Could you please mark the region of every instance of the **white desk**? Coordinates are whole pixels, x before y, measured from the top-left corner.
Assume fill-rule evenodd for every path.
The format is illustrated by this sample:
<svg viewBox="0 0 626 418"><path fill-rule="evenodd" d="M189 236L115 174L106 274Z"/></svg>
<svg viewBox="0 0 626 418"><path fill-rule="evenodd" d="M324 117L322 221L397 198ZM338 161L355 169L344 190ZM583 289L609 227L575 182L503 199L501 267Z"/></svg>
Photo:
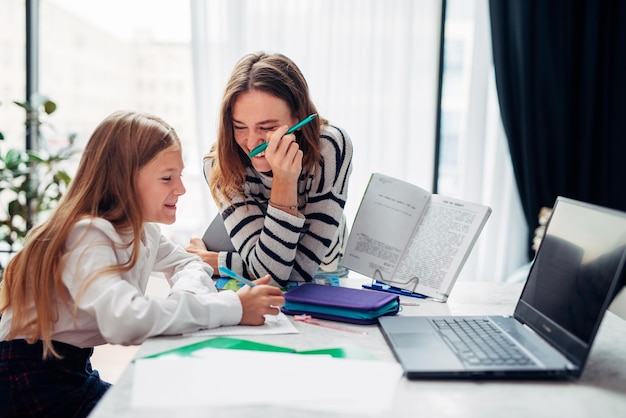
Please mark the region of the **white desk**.
<svg viewBox="0 0 626 418"><path fill-rule="evenodd" d="M607 312L582 376L577 382L496 382L474 381L409 381L403 378L397 388L393 409L384 414L384 418L407 417L479 417L483 418L556 416L561 417L626 417L626 322L612 313ZM92 418L183 417L238 417L289 418L312 417L319 418L319 412L271 407L244 407L216 409L151 411L147 414L130 408L133 379L133 363L123 374L116 385L110 389L92 414ZM522 288L520 283L504 283L457 282L447 304L410 298L402 299L411 302L417 302L420 306L404 306L401 315L441 314L511 314ZM264 343L291 347L297 350L358 346L365 349L381 360L393 360L393 355L375 324L362 327L369 332L367 336L343 332L302 323L294 322L300 334L252 336L243 338ZM161 337L148 340L140 348L138 356L148 355L195 342L206 338ZM362 396L375 396L375 386L370 393Z"/></svg>

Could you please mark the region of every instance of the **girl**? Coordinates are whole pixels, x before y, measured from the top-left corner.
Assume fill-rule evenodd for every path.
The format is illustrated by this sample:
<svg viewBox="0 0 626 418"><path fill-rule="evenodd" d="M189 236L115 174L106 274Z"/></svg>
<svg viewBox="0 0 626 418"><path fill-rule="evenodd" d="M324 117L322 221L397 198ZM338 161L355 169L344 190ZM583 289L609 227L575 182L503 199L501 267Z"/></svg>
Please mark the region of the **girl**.
<svg viewBox="0 0 626 418"><path fill-rule="evenodd" d="M177 334L218 326L240 324L258 325L264 323L264 314L277 314L284 301L280 290L268 285L269 276L255 281L259 286L242 288L236 293L231 291L217 292L211 278L212 268L163 236L155 223L171 224L175 221L177 200L185 191L181 178L183 167L181 144L174 130L158 117L130 112L115 112L97 127L85 148L76 175L62 201L48 220L32 230L23 249L12 258L7 267L0 296L0 381L0 416L57 416L61 417L86 416L110 385L100 379L98 373L91 368L90 359L94 346L106 343L121 344L138 344L151 336ZM152 271L164 273L172 289L167 299L147 297L144 293Z"/></svg>
<svg viewBox="0 0 626 418"><path fill-rule="evenodd" d="M281 54L258 53L244 56L236 66L228 82L222 103L217 143L204 161L205 176L236 252L210 252L199 238L193 238L186 250L199 255L214 268L224 265L246 276L271 275L274 282L284 287L288 281L311 281L319 268L332 271L336 269L343 253L347 230L343 211L347 197L352 155L352 143L347 133L318 116L293 134L284 135L289 128L310 115L318 113L311 99L305 78L293 61ZM249 151L264 142L270 143L264 152L249 158Z"/></svg>

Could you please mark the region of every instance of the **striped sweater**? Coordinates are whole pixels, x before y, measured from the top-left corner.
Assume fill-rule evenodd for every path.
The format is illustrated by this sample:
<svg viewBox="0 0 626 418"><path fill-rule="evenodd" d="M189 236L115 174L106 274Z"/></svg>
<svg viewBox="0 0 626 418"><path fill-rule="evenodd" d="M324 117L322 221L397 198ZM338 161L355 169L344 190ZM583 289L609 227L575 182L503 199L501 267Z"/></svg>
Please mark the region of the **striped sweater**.
<svg viewBox="0 0 626 418"><path fill-rule="evenodd" d="M218 258L219 265L227 267L249 278L259 278L269 273L277 284L284 286L287 281L311 281L318 268L331 271L336 268L343 254L348 232L345 216L343 212L347 198L349 178L352 170L352 143L347 134L336 126L323 125L321 131L321 159L316 166L315 174L302 173L298 183L298 217L268 205L273 177L257 172L253 167L246 168L246 183L244 187L244 197L236 196L231 207L227 202L216 202L236 252L220 252ZM213 159L206 159L204 164L206 179L213 164Z"/></svg>

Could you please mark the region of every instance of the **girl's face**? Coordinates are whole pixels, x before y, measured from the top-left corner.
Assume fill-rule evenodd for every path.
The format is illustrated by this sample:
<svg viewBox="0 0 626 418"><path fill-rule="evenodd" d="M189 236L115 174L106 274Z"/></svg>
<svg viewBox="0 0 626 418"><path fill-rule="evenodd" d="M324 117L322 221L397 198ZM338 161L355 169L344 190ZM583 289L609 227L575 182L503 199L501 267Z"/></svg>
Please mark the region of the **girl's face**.
<svg viewBox="0 0 626 418"><path fill-rule="evenodd" d="M292 126L298 121L292 115L289 107L285 101L266 92L256 90L252 90L239 94L232 107L232 119L235 140L246 155L254 148L260 144L267 141L266 134L284 125ZM271 169L263 152L251 158L252 166L259 172L269 172Z"/></svg>
<svg viewBox="0 0 626 418"><path fill-rule="evenodd" d="M184 167L181 150L166 150L161 152L151 161L139 170L135 179L135 185L144 217L144 222L153 222L165 224L173 224L176 219L176 205L179 197L186 192L181 178Z"/></svg>

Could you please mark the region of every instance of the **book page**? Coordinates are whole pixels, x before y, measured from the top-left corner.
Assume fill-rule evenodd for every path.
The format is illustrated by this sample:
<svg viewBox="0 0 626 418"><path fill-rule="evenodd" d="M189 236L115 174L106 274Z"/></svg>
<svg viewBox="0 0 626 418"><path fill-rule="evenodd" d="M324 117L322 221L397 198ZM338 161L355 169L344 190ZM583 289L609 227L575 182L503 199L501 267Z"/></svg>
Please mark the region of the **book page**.
<svg viewBox="0 0 626 418"><path fill-rule="evenodd" d="M422 220L410 242L404 255L394 275L394 281L389 284L400 286L397 282L409 284L400 287L442 300L447 299L449 293L491 212L490 208L486 206L438 195L433 195Z"/></svg>
<svg viewBox="0 0 626 418"><path fill-rule="evenodd" d="M386 176L375 172L371 177L353 224L342 263L345 267L371 278L382 280L390 278L398 263L417 225L430 197L430 192L409 183Z"/></svg>

